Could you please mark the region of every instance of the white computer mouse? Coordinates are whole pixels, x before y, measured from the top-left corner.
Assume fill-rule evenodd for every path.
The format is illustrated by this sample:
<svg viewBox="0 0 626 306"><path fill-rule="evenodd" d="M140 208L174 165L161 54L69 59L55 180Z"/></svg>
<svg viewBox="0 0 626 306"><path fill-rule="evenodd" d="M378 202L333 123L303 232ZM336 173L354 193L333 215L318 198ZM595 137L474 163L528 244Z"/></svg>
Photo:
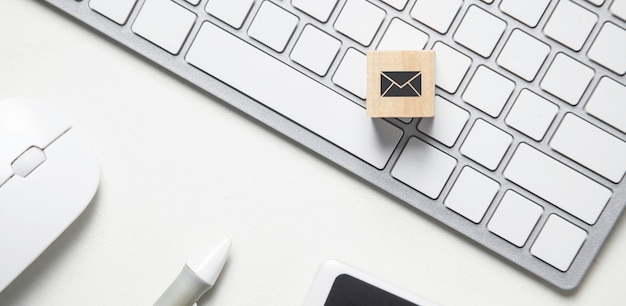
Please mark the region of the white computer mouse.
<svg viewBox="0 0 626 306"><path fill-rule="evenodd" d="M99 184L99 167L95 154L83 136L74 128L66 117L46 102L30 98L11 98L0 101L0 292L6 287L46 249L84 210L93 199Z"/></svg>

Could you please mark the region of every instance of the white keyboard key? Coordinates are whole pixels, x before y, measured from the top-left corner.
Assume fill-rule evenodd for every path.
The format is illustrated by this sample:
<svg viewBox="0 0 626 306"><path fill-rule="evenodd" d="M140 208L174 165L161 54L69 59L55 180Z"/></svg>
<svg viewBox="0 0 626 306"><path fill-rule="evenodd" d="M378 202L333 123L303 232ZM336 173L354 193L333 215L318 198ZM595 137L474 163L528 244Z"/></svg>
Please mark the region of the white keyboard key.
<svg viewBox="0 0 626 306"><path fill-rule="evenodd" d="M625 21L626 21L626 0L614 0L609 10L613 13L612 14L620 18Z"/></svg>
<svg viewBox="0 0 626 306"><path fill-rule="evenodd" d="M403 10L406 5L408 1L409 0L382 0L382 2L384 2L398 10Z"/></svg>
<svg viewBox="0 0 626 306"><path fill-rule="evenodd" d="M517 75L525 80L530 82L534 79L550 52L550 47L546 44L520 30L515 29L507 41L503 49L497 59L497 63L502 67Z"/></svg>
<svg viewBox="0 0 626 306"><path fill-rule="evenodd" d="M209 14L237 29L241 28L252 7L254 0L209 0L205 7L205 11Z"/></svg>
<svg viewBox="0 0 626 306"><path fill-rule="evenodd" d="M338 0L292 0L291 2L293 6L299 9L318 20L324 23L327 22L336 5L337 5Z"/></svg>
<svg viewBox="0 0 626 306"><path fill-rule="evenodd" d="M212 24L205 22L192 44L186 57L187 62L241 91L243 93L281 114L377 168L383 169L402 136L402 131L391 124L381 119L373 120L367 117L364 109L348 99L281 62L266 53ZM245 74L233 67L248 67Z"/></svg>
<svg viewBox="0 0 626 306"><path fill-rule="evenodd" d="M436 116L421 119L418 125L418 130L449 147L453 146L467 122L469 117L469 112L457 106L451 102L439 96L435 96L435 108L437 112Z"/></svg>
<svg viewBox="0 0 626 306"><path fill-rule="evenodd" d="M494 126L481 119L477 119L462 145L460 149L461 153L466 156L487 168L487 169L494 170L497 168L509 147L512 142L513 137Z"/></svg>
<svg viewBox="0 0 626 306"><path fill-rule="evenodd" d="M498 117L505 104L510 97L515 87L515 83L483 65L480 65L469 83L462 97L464 101L474 106L493 117Z"/></svg>
<svg viewBox="0 0 626 306"><path fill-rule="evenodd" d="M626 142L623 141L573 114L569 113L562 119L561 123L550 142L550 146L555 150L608 179L615 183L619 183L626 172Z"/></svg>
<svg viewBox="0 0 626 306"><path fill-rule="evenodd" d="M571 223L552 213L549 217L530 250L533 255L547 263L564 272L568 270L571 264L575 258L587 237L587 232Z"/></svg>
<svg viewBox="0 0 626 306"><path fill-rule="evenodd" d="M550 3L550 0L502 0L500 7L501 10L508 15L531 27L535 27L543 15L546 9Z"/></svg>
<svg viewBox="0 0 626 306"><path fill-rule="evenodd" d="M444 43L440 42L436 42L432 49L435 51L435 82L436 86L450 93L455 93L470 67L472 62L472 60L467 56L450 47Z"/></svg>
<svg viewBox="0 0 626 306"><path fill-rule="evenodd" d="M535 227L539 219L543 212L543 208L530 200L508 189L490 220L487 227L491 232L510 242L518 247L522 247L526 242L530 234Z"/></svg>
<svg viewBox="0 0 626 306"><path fill-rule="evenodd" d="M553 12L543 30L546 35L561 43L575 51L579 51L587 39L598 19L597 15L578 5L568 0L561 0Z"/></svg>
<svg viewBox="0 0 626 306"><path fill-rule="evenodd" d="M442 34L446 33L456 16L462 4L462 0L417 0L413 8L410 13L411 17Z"/></svg>
<svg viewBox="0 0 626 306"><path fill-rule="evenodd" d="M594 70L583 64L560 52L556 56L540 84L541 88L572 105L577 104L589 85L594 75Z"/></svg>
<svg viewBox="0 0 626 306"><path fill-rule="evenodd" d="M429 37L428 35L398 18L394 18L385 32L376 50L422 50L428 41Z"/></svg>
<svg viewBox="0 0 626 306"><path fill-rule="evenodd" d="M339 32L351 38L364 46L369 46L380 27L386 15L385 11L370 3L364 0L348 0L341 11L339 16L334 24L334 28Z"/></svg>
<svg viewBox="0 0 626 306"><path fill-rule="evenodd" d="M444 202L445 206L466 218L475 223L480 223L486 211L490 205L499 189L500 185L495 181L491 179L470 167L465 166L462 170Z"/></svg>
<svg viewBox="0 0 626 306"><path fill-rule="evenodd" d="M288 12L270 1L264 1L261 5L248 30L248 35L269 47L278 52L283 52L293 33L297 25L299 18Z"/></svg>
<svg viewBox="0 0 626 306"><path fill-rule="evenodd" d="M522 142L518 147L504 171L504 176L511 181L587 223L593 225L597 220L611 196L610 190L567 166Z"/></svg>
<svg viewBox="0 0 626 306"><path fill-rule="evenodd" d="M115 22L121 25L125 24L129 16L137 1L138 0L89 0L89 7L95 11L101 14Z"/></svg>
<svg viewBox="0 0 626 306"><path fill-rule="evenodd" d="M290 55L291 59L309 69L320 76L326 75L327 71L334 60L338 52L341 45L340 41L315 27L309 24L305 26L304 30L298 39Z"/></svg>
<svg viewBox="0 0 626 306"><path fill-rule="evenodd" d="M366 55L358 51L353 48L349 48L343 58L331 80L337 85L352 93L362 99L366 99L366 78L367 64Z"/></svg>
<svg viewBox="0 0 626 306"><path fill-rule="evenodd" d="M623 75L626 73L626 30L623 29L607 21L603 26L600 32L593 43L588 53L589 58L594 61L618 74Z"/></svg>
<svg viewBox="0 0 626 306"><path fill-rule="evenodd" d="M518 97L505 120L508 125L512 127L537 141L541 141L553 121L559 110L558 106L552 103L546 99L527 89L523 89Z"/></svg>
<svg viewBox="0 0 626 306"><path fill-rule="evenodd" d="M502 20L472 4L463 18L453 37L455 41L473 51L486 58L490 56L502 36L506 27L506 23Z"/></svg>
<svg viewBox="0 0 626 306"><path fill-rule="evenodd" d="M158 46L173 54L178 54L192 27L195 22L196 15L179 5L169 0L146 0L132 26L132 31Z"/></svg>
<svg viewBox="0 0 626 306"><path fill-rule="evenodd" d="M589 2L597 6L601 6L605 1L606 0L586 0Z"/></svg>
<svg viewBox="0 0 626 306"><path fill-rule="evenodd" d="M625 133L626 133L626 110L626 86L623 85L607 77L603 77L596 88L585 107L585 110L594 116Z"/></svg>
<svg viewBox="0 0 626 306"><path fill-rule="evenodd" d="M391 172L392 176L420 192L433 199L438 198L456 165L456 160L448 155L417 138L411 137Z"/></svg>

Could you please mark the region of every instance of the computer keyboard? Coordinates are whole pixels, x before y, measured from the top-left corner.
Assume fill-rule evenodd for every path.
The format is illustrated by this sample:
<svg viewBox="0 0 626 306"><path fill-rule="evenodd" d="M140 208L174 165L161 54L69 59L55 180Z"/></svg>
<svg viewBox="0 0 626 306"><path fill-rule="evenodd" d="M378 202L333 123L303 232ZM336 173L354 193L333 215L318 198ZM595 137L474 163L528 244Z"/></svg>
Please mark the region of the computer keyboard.
<svg viewBox="0 0 626 306"><path fill-rule="evenodd" d="M626 201L626 82L626 0L508 0L476 1L448 0L122 0L45 0L159 65L403 201L557 287L568 290L578 286L624 208ZM365 110L366 50L433 49L436 56L435 118L368 119Z"/></svg>

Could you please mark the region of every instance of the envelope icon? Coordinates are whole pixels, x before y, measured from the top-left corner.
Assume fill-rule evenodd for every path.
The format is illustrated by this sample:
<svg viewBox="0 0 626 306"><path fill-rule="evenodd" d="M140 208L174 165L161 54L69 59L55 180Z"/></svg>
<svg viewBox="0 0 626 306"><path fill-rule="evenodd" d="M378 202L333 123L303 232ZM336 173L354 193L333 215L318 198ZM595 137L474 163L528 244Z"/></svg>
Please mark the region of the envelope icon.
<svg viewBox="0 0 626 306"><path fill-rule="evenodd" d="M421 97L422 87L422 75L421 71L382 71L380 81L381 85L380 88L382 97Z"/></svg>

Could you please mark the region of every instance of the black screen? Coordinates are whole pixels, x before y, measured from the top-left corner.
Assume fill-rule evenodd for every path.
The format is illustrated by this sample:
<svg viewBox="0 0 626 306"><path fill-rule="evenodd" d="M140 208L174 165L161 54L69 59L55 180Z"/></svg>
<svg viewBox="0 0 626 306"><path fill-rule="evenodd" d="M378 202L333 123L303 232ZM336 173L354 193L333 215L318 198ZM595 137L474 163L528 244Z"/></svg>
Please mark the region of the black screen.
<svg viewBox="0 0 626 306"><path fill-rule="evenodd" d="M342 274L337 277L334 282L324 306L419 306L415 304L390 293L363 281L346 274Z"/></svg>

